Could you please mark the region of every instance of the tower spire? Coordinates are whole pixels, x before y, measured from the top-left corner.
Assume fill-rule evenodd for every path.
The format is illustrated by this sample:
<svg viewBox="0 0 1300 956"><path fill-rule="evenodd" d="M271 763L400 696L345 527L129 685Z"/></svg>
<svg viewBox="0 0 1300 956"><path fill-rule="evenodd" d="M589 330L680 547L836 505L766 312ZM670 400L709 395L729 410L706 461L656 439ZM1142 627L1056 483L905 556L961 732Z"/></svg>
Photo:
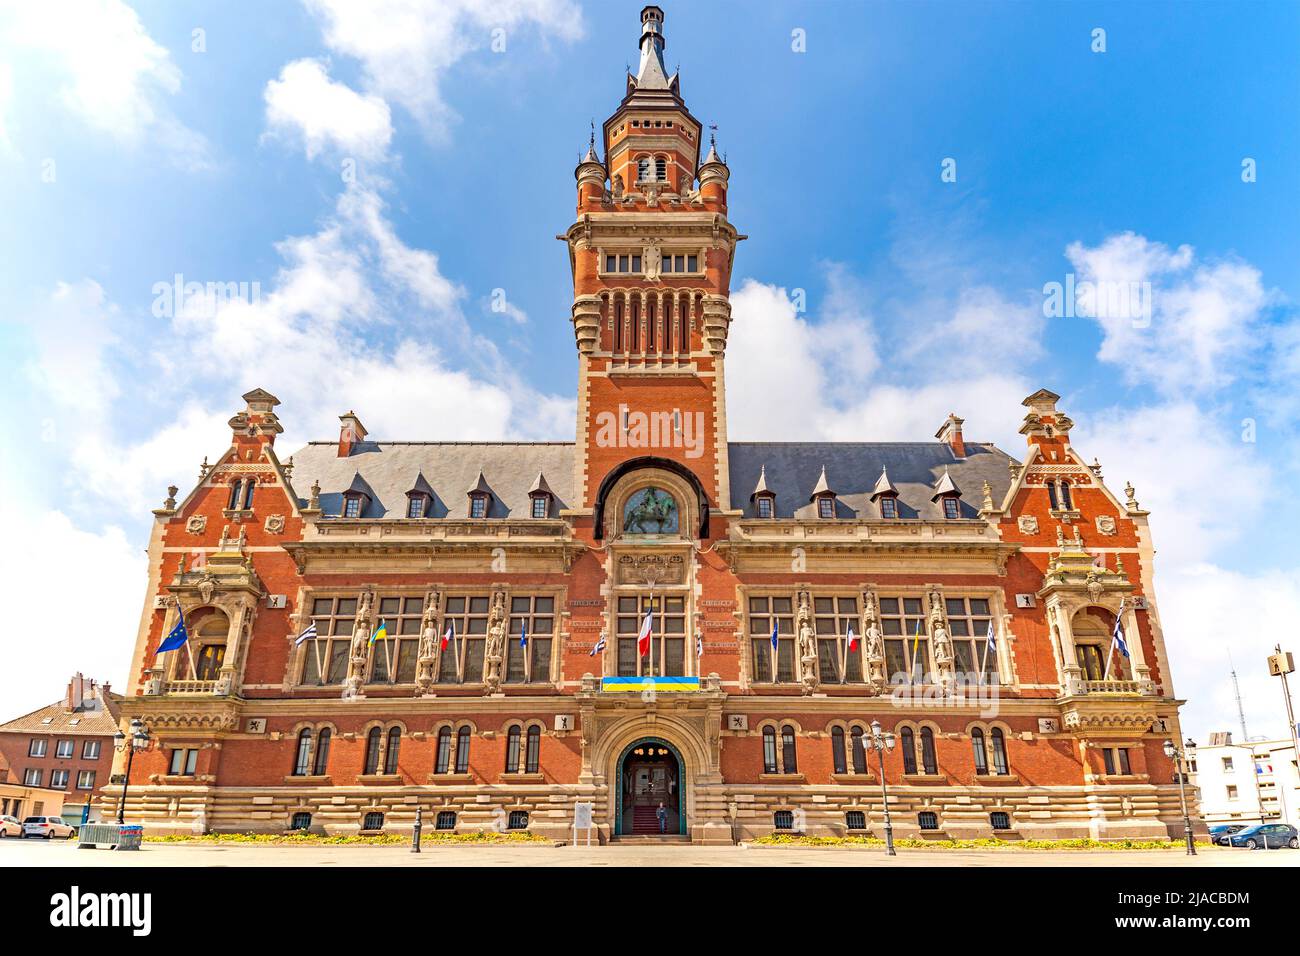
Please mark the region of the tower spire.
<svg viewBox="0 0 1300 956"><path fill-rule="evenodd" d="M670 83L663 60L663 50L665 43L663 35L663 26L664 14L662 8L651 5L643 8L641 12L642 32L639 43L640 49L640 60L638 73L635 79L635 87L640 90L666 90L670 88Z"/></svg>

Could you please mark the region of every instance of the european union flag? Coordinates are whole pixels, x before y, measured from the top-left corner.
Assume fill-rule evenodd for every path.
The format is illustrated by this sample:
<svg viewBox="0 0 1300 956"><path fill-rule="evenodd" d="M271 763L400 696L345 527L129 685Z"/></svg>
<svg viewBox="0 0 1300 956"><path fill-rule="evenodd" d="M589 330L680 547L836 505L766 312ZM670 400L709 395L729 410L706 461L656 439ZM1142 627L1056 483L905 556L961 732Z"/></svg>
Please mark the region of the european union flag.
<svg viewBox="0 0 1300 956"><path fill-rule="evenodd" d="M527 626L526 620L521 622L521 634L519 646L522 648L527 648Z"/></svg>
<svg viewBox="0 0 1300 956"><path fill-rule="evenodd" d="M182 612L177 623L158 647L157 653L161 653L176 650L185 645L188 639L188 634Z"/></svg>

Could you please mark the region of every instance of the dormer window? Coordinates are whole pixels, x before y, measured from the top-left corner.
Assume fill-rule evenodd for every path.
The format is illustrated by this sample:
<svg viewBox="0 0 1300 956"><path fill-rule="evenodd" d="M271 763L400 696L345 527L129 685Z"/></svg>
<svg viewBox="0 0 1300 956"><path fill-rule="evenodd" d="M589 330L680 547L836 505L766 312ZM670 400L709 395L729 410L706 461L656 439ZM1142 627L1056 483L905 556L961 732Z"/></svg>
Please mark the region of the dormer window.
<svg viewBox="0 0 1300 956"><path fill-rule="evenodd" d="M539 472L528 492L530 500L530 514L533 519L547 519L550 515L551 505L554 495L543 473Z"/></svg>
<svg viewBox="0 0 1300 956"><path fill-rule="evenodd" d="M370 487L357 471L349 487L343 493L343 503L342 518L358 518L363 515L369 503L374 497Z"/></svg>
<svg viewBox="0 0 1300 956"><path fill-rule="evenodd" d="M755 514L758 518L767 519L775 518L775 494L768 485L766 477L765 465L760 470L760 474L755 488L750 497L755 509Z"/></svg>
<svg viewBox="0 0 1300 956"><path fill-rule="evenodd" d="M350 518L355 518L360 516L362 508L362 496L357 495L345 496L343 516Z"/></svg>
<svg viewBox="0 0 1300 956"><path fill-rule="evenodd" d="M879 504L881 517L885 519L896 519L898 515L897 501L896 497L892 495L880 497Z"/></svg>
<svg viewBox="0 0 1300 956"><path fill-rule="evenodd" d="M954 496L946 496L943 500L944 519L956 519L960 517L959 500Z"/></svg>
<svg viewBox="0 0 1300 956"><path fill-rule="evenodd" d="M408 502L406 517L412 519L422 519L429 515L434 496L433 490L424 477L422 471L419 472L413 485L407 492Z"/></svg>
<svg viewBox="0 0 1300 956"><path fill-rule="evenodd" d="M477 519L485 518L487 514L488 496L483 494L476 494L471 496L470 503L470 517Z"/></svg>
<svg viewBox="0 0 1300 956"><path fill-rule="evenodd" d="M961 496L961 492L946 467L943 474L936 482L935 487L931 500L939 504L944 518L949 520L961 518L959 501Z"/></svg>
<svg viewBox="0 0 1300 956"><path fill-rule="evenodd" d="M818 517L824 519L831 519L835 517L835 500L833 495L821 495L817 500Z"/></svg>
<svg viewBox="0 0 1300 956"><path fill-rule="evenodd" d="M768 494L756 497L755 501L757 517L765 519L770 519L774 517L774 496Z"/></svg>

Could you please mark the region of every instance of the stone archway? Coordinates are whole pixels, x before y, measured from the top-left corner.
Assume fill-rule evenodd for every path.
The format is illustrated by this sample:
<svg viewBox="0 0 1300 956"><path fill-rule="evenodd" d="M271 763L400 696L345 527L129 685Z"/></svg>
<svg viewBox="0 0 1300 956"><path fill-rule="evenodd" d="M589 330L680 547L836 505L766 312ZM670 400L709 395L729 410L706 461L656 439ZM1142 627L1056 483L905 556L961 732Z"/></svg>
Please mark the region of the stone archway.
<svg viewBox="0 0 1300 956"><path fill-rule="evenodd" d="M662 807L665 812L662 828L663 835L676 836L688 834L686 819L686 787L685 765L676 747L659 736L645 736L624 747L617 761L614 779L614 836L657 834L661 832L656 807Z"/></svg>

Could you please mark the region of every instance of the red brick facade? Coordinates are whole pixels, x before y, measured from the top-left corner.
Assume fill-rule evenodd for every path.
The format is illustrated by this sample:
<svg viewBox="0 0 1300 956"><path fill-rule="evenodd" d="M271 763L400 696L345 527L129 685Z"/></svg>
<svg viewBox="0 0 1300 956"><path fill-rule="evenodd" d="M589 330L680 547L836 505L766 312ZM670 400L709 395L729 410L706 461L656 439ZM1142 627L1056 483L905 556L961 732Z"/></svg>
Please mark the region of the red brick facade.
<svg viewBox="0 0 1300 956"><path fill-rule="evenodd" d="M662 66L662 12L645 8L640 65L623 101L577 169L578 212L566 235L574 283L573 326L579 357L577 438L573 444L406 443L370 441L356 413L341 416L341 435L278 459L276 399L258 389L231 421L232 443L187 496L156 511L148 588L124 718L142 717L157 744L134 761L129 812L157 828L279 831L294 824L338 832L411 826L417 806L461 830L516 826L563 837L579 802L591 803L602 840L642 829L633 808L666 801L683 833L698 842L726 842L788 826L811 834L881 828L878 755L854 746L873 719L900 744L883 755L895 828L963 836L1162 836L1179 828L1178 793L1161 742L1178 736L1177 711L1153 594L1148 517L1130 493L1121 501L1069 443L1071 423L1045 389L1026 399L1024 463L963 435L954 416L931 442L871 444L735 443L727 440L724 367L731 322L729 287L739 234L727 218L728 169L712 147L701 161L702 131ZM190 633L189 649L159 656L155 649L177 621L179 603ZM634 637L652 607L653 655L638 655ZM1108 653L1117 611L1132 656ZM365 640L384 621L392 644ZM318 640L294 640L313 621Z"/></svg>

